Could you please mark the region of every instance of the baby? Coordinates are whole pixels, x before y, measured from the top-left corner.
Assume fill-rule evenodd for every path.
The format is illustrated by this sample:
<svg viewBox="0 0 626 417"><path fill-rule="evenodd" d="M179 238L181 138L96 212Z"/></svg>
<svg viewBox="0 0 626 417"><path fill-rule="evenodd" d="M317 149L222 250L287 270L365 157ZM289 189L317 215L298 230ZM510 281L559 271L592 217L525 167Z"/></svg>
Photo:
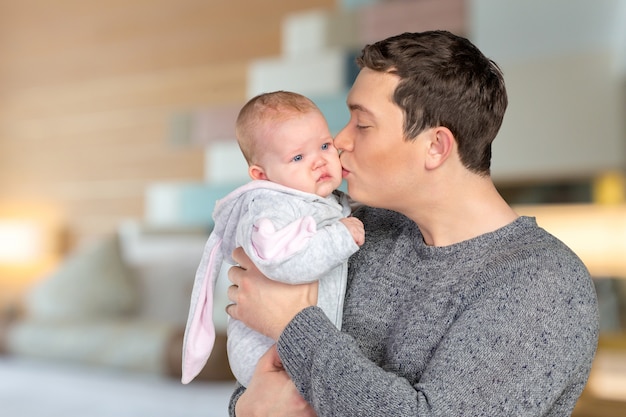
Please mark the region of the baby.
<svg viewBox="0 0 626 417"><path fill-rule="evenodd" d="M195 279L183 348L182 383L189 383L204 367L213 347L215 332L212 314L215 283L223 262L234 264L230 254L240 245L262 273L276 280L294 284L318 281L318 305L335 325L340 329L347 275L347 260L364 243L365 233L361 221L350 216L351 208L348 196L337 190L342 180L342 166L326 121L322 113L310 99L292 92L278 91L256 96L244 105L238 116L235 129L239 146L249 166L248 172L253 181L235 190L217 202L213 215L215 226L207 242ZM227 330L227 349L231 371L244 387L249 383L259 358L273 345L274 341L246 327L243 323L230 319Z"/></svg>

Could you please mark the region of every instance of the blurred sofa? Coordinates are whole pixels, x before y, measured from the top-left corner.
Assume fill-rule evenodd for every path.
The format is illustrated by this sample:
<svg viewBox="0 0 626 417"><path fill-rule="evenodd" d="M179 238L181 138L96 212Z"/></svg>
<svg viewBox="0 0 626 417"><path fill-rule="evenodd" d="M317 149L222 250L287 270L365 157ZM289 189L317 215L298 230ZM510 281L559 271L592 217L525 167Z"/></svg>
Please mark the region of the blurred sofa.
<svg viewBox="0 0 626 417"><path fill-rule="evenodd" d="M133 219L121 224L117 233L85 246L68 256L56 270L33 287L24 299L20 314L4 326L0 332L0 349L4 354L150 373L179 378L183 337L195 272L208 236L208 230L201 228L161 228L151 227ZM226 316L222 309L226 305L225 292L218 289L217 294L224 294L224 298L216 300L217 341L209 362L197 379L222 381L234 379L229 369L225 349L225 334Z"/></svg>

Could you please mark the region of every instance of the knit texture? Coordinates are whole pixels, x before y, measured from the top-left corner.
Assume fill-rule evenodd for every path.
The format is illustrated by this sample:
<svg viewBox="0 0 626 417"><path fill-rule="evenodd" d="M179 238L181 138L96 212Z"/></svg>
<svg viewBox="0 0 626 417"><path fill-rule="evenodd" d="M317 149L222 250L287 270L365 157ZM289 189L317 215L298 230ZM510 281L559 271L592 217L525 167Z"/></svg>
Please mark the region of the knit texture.
<svg viewBox="0 0 626 417"><path fill-rule="evenodd" d="M599 327L596 295L588 271L576 255L558 240L537 226L533 218L523 217L497 231L446 247L426 246L416 225L400 214L381 209L363 208L355 214L364 222L367 237L365 245L351 259L341 332L334 327L317 307L306 308L287 327L278 341L279 354L286 369L305 399L311 403L319 416L569 416L586 382L596 348ZM240 394L238 389L233 396L232 406Z"/></svg>

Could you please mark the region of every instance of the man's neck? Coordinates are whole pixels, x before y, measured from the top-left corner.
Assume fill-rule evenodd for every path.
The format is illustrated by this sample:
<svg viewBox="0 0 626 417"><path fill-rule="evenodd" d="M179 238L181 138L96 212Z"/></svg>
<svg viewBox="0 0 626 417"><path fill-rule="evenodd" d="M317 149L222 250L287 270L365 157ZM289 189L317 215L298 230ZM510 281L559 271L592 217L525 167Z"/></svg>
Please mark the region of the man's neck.
<svg viewBox="0 0 626 417"><path fill-rule="evenodd" d="M447 184L430 194L428 201L433 203L422 207L419 202L403 213L415 221L420 228L426 243L433 246L446 246L464 241L501 228L514 221L518 216L499 194L489 177L471 176L455 183Z"/></svg>

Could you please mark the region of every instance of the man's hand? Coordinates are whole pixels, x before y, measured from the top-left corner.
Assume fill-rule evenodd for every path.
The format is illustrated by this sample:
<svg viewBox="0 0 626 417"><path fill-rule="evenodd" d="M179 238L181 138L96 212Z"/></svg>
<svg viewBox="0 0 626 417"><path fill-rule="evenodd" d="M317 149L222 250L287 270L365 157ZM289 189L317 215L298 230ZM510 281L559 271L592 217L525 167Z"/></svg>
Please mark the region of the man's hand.
<svg viewBox="0 0 626 417"><path fill-rule="evenodd" d="M268 351L259 361L252 379L246 390L237 401L235 408L236 417L316 417L316 414L310 405L301 397L293 383L283 368L275 346L272 346Z"/></svg>
<svg viewBox="0 0 626 417"><path fill-rule="evenodd" d="M233 258L239 265L229 269L228 274L229 279L233 284L228 289L228 297L233 304L227 305L226 312L233 318L239 320L254 330L276 340L290 321L303 309L317 304L317 282L296 285L277 282L269 279L260 272L241 248L236 248L233 252Z"/></svg>

